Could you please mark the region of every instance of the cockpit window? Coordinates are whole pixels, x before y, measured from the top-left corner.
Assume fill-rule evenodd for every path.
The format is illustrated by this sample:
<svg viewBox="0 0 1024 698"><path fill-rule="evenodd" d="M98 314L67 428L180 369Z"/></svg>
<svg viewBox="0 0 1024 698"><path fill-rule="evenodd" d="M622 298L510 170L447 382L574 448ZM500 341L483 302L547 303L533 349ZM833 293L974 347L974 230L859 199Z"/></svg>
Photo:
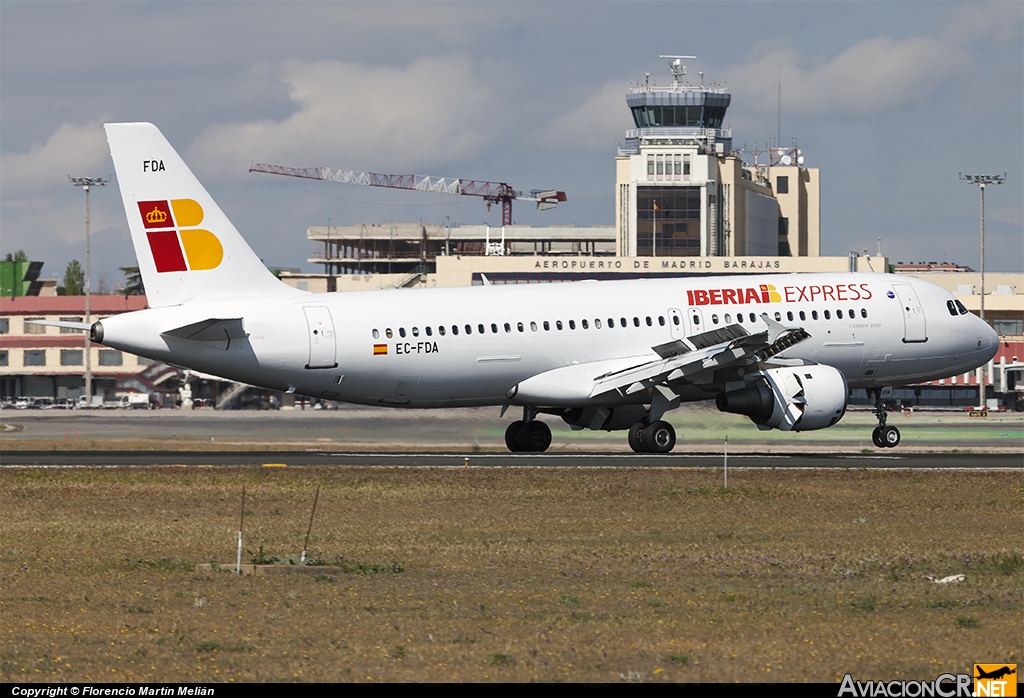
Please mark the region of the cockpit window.
<svg viewBox="0 0 1024 698"><path fill-rule="evenodd" d="M947 300L947 308L951 316L957 316L959 313L954 301L952 300Z"/></svg>
<svg viewBox="0 0 1024 698"><path fill-rule="evenodd" d="M966 308L959 300L954 301L961 315L967 314L969 312Z"/></svg>

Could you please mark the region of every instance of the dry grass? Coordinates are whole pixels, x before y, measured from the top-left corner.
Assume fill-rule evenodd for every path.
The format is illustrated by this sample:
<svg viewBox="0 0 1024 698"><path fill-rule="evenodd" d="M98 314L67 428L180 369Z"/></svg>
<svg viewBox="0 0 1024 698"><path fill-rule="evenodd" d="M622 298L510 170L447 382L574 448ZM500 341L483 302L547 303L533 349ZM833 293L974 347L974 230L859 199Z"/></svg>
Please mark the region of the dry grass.
<svg viewBox="0 0 1024 698"><path fill-rule="evenodd" d="M848 671L858 678L932 678L944 671L965 671L974 662L1021 662L1024 574L1020 473L835 471L734 471L727 492L714 472L691 470L605 469L146 468L138 469L3 470L1 474L2 680L117 681L622 681L834 681ZM315 553L350 565L401 565L402 572L247 577L194 571L195 563L233 561L241 485L247 488L246 548L281 555L300 552L315 485L323 485L312 543ZM966 573L963 585L936 585L924 577Z"/></svg>

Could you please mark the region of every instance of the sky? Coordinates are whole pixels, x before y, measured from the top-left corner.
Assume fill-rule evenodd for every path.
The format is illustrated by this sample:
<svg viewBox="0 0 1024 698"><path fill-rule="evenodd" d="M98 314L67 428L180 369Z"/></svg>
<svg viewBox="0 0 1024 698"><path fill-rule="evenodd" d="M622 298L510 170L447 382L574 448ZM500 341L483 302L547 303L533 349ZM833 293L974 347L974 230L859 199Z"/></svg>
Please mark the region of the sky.
<svg viewBox="0 0 1024 698"><path fill-rule="evenodd" d="M541 213L525 202L513 207L514 222L537 225L613 225L616 146L632 125L624 94L648 72L659 85L669 83L668 54L693 55L687 71L725 85L733 95L726 119L736 147L761 148L778 133L784 146L796 139L808 166L821 168L822 254L880 249L894 261L942 261L979 266L979 191L957 174L1006 174L1006 184L986 191L986 271L1024 272L1024 3L1018 2L242 2L26 2L3 0L0 4L0 256L23 248L30 259L44 261L43 276L60 278L70 259L84 260L85 195L68 182L68 175L106 177L113 171L101 124L110 121L151 121L160 128L267 265L321 271L305 260L319 247L306 239L307 226L414 222L500 225L500 206L489 211L478 198L369 188L248 173L252 162L503 181L521 189L562 189L569 201ZM123 278L117 267L136 264L117 186L93 189L91 211L93 287Z"/></svg>

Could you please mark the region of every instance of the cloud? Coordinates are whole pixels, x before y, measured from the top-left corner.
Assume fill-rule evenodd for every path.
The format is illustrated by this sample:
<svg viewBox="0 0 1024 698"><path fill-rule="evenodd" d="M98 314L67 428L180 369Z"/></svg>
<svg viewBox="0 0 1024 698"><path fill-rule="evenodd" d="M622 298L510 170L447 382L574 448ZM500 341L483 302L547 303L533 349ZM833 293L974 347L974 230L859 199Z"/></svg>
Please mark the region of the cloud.
<svg viewBox="0 0 1024 698"><path fill-rule="evenodd" d="M627 80L610 80L603 88L577 107L554 120L543 136L546 142L567 151L610 154L616 142L624 138L624 130L632 126L625 100L629 85Z"/></svg>
<svg viewBox="0 0 1024 698"><path fill-rule="evenodd" d="M778 84L781 75L783 103L787 112L809 115L877 115L920 100L945 85L953 76L966 68L966 61L961 51L932 38L920 37L899 40L883 36L862 41L825 62L805 67L811 61L794 48L781 48L770 51L754 63L726 70L735 99L762 111L776 109Z"/></svg>
<svg viewBox="0 0 1024 698"><path fill-rule="evenodd" d="M97 121L82 125L63 123L44 143L34 143L27 153L11 153L0 158L0 176L3 182L5 205L15 203L19 198L36 196L43 192L50 192L56 184L65 182L68 174L75 176L104 176L109 173L111 168L105 136L101 123Z"/></svg>
<svg viewBox="0 0 1024 698"><path fill-rule="evenodd" d="M303 167L318 166L409 172L424 165L465 161L485 151L500 133L502 124L496 96L476 73L467 55L418 58L405 67L373 66L329 60L310 62L291 60L281 63L276 74L286 86L297 110L283 119L209 126L189 147L186 159L205 177L232 179L243 177L252 161Z"/></svg>
<svg viewBox="0 0 1024 698"><path fill-rule="evenodd" d="M1024 21L1024 6L1019 2L973 2L954 6L945 25L939 33L942 38L951 43L967 46L979 42L1003 43L1019 38Z"/></svg>

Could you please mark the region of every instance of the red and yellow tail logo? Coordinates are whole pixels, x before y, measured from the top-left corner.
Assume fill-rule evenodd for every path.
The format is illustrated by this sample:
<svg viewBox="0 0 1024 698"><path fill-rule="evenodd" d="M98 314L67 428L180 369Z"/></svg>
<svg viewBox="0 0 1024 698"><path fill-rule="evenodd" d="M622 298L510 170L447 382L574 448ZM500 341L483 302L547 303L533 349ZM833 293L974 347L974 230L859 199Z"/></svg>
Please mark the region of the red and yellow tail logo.
<svg viewBox="0 0 1024 698"><path fill-rule="evenodd" d="M196 201L188 199L137 202L158 273L206 270L217 268L223 259L223 248L218 238L209 231L195 227L203 221L204 215L203 209Z"/></svg>

